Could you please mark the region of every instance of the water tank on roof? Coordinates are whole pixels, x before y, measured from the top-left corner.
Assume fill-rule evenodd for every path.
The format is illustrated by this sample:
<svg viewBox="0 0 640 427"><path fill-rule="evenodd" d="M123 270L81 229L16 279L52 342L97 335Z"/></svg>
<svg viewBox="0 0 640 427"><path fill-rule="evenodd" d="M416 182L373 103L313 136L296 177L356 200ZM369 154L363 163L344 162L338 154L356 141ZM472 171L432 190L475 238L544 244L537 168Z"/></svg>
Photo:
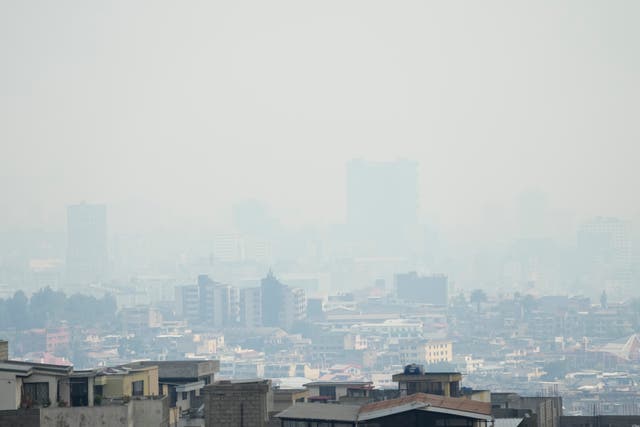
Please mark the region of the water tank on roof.
<svg viewBox="0 0 640 427"><path fill-rule="evenodd" d="M422 365L417 364L413 363L415 364L410 364L405 366L404 370L404 374L407 375L420 375L424 374L424 366Z"/></svg>

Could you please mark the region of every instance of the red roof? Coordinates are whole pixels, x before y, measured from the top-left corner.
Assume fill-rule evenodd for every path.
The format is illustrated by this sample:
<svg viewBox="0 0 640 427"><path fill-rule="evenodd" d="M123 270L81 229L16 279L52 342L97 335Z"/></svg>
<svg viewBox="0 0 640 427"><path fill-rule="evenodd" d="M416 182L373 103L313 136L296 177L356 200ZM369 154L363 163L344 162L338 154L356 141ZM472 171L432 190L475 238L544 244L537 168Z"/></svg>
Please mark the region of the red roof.
<svg viewBox="0 0 640 427"><path fill-rule="evenodd" d="M483 402L475 401L463 398L455 398L421 393L417 393L409 396L372 403L365 405L360 409L360 414L364 413L393 408L414 403L422 403L427 404L433 407L489 415L491 414L491 404L487 402Z"/></svg>

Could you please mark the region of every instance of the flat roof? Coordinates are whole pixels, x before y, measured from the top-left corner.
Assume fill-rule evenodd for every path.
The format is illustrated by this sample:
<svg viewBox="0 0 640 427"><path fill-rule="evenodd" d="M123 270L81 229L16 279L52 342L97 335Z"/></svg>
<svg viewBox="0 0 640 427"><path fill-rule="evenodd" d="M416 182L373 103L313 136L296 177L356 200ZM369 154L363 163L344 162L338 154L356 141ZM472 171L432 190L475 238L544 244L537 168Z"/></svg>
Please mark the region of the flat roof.
<svg viewBox="0 0 640 427"><path fill-rule="evenodd" d="M494 421L494 427L516 427L522 422L524 418L496 418Z"/></svg>
<svg viewBox="0 0 640 427"><path fill-rule="evenodd" d="M17 365L6 363L0 363L0 371L4 371L13 372L25 375L29 375L32 371L30 366L22 365Z"/></svg>
<svg viewBox="0 0 640 427"><path fill-rule="evenodd" d="M426 372L419 374L408 374L403 372L401 373L393 374L392 378L394 382L398 379L409 381L411 380L428 382L429 381L433 381L437 382L442 380L442 378L446 377L455 381L462 379L462 374L459 372Z"/></svg>
<svg viewBox="0 0 640 427"><path fill-rule="evenodd" d="M202 389L205 385L205 381L198 381L194 382L177 385L176 388L176 392L186 392L198 390Z"/></svg>
<svg viewBox="0 0 640 427"><path fill-rule="evenodd" d="M356 405L328 404L324 403L298 403L275 415L275 417L283 419L314 420L353 422L357 421L360 406Z"/></svg>
<svg viewBox="0 0 640 427"><path fill-rule="evenodd" d="M11 360L6 361L1 363L7 366L12 366L16 368L21 367L28 367L35 370L42 371L46 371L51 373L60 374L67 374L71 372L74 366L70 365L58 365L39 363Z"/></svg>
<svg viewBox="0 0 640 427"><path fill-rule="evenodd" d="M374 383L371 381L315 381L304 384L305 387L312 386L362 386L371 385Z"/></svg>
<svg viewBox="0 0 640 427"><path fill-rule="evenodd" d="M288 394L304 392L308 392L309 391L305 388L284 388L278 387L280 388L274 388L273 390L274 394Z"/></svg>

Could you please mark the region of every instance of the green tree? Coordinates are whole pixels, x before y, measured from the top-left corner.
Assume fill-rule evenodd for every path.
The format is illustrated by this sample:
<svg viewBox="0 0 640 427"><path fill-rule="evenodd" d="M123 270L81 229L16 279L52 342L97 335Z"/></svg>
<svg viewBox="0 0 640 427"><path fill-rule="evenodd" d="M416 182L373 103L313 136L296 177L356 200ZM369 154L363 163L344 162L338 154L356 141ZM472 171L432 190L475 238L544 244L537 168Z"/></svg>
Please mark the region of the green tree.
<svg viewBox="0 0 640 427"><path fill-rule="evenodd" d="M50 322L62 320L66 317L65 309L66 295L61 291L55 291L49 287L46 287L33 294L29 302L29 310L35 327L45 327Z"/></svg>
<svg viewBox="0 0 640 427"><path fill-rule="evenodd" d="M24 292L20 290L16 292L12 298L6 302L9 324L10 327L14 327L17 329L26 329L30 327L32 323L29 315L28 304L29 300Z"/></svg>

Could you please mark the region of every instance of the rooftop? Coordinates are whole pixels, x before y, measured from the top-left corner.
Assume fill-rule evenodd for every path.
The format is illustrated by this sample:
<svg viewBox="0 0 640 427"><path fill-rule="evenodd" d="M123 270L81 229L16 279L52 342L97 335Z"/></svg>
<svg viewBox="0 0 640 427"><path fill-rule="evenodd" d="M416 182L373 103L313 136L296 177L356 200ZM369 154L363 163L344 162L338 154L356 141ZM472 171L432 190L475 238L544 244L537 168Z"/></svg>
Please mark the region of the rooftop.
<svg viewBox="0 0 640 427"><path fill-rule="evenodd" d="M9 360L1 363L5 370L18 370L31 369L43 372L54 374L69 374L74 368L70 365L58 365L39 363L28 362L13 360Z"/></svg>
<svg viewBox="0 0 640 427"><path fill-rule="evenodd" d="M363 406L315 403L303 403L297 404L279 413L276 417L283 419L338 421L356 422L370 420L414 410L418 410L453 415L466 418L489 421L493 419L491 415L491 404L487 402L481 402L460 398L452 398L420 393L405 397L367 404Z"/></svg>
<svg viewBox="0 0 640 427"><path fill-rule="evenodd" d="M284 419L298 419L315 420L338 421L355 422L358 418L360 406L356 405L328 404L320 403L298 403L277 414L276 417Z"/></svg>
<svg viewBox="0 0 640 427"><path fill-rule="evenodd" d="M315 381L304 384L305 387L314 386L368 386L374 384L370 381Z"/></svg>
<svg viewBox="0 0 640 427"><path fill-rule="evenodd" d="M446 397L442 396L421 393L417 393L409 396L364 405L361 409L360 413L367 413L405 405L418 403L431 407L484 415L491 415L491 404L487 402L482 402L461 398Z"/></svg>

